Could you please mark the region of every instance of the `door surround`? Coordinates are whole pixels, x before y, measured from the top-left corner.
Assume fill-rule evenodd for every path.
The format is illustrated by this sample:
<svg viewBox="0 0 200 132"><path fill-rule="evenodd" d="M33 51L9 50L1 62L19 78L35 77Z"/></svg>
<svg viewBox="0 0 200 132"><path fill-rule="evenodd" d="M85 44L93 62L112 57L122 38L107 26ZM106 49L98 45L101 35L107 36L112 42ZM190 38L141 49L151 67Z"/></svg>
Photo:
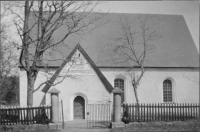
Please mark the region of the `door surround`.
<svg viewBox="0 0 200 132"><path fill-rule="evenodd" d="M83 120L86 120L86 118L87 106L86 108L88 101L87 96L84 94L79 92L77 93L76 93L71 97L70 102L70 120L74 120L74 99L78 96L80 96L84 99L85 103L84 110L85 108L85 114L84 112L85 116L84 114L85 119Z"/></svg>

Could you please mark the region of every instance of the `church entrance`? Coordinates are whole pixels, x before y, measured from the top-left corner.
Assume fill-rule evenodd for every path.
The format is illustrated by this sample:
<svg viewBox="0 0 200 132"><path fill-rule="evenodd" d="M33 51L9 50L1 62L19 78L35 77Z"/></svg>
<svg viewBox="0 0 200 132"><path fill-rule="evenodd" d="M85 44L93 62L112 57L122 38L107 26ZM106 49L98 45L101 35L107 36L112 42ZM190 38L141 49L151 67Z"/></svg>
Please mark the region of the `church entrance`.
<svg viewBox="0 0 200 132"><path fill-rule="evenodd" d="M74 119L85 119L85 101L83 97L79 96L77 96L74 100Z"/></svg>

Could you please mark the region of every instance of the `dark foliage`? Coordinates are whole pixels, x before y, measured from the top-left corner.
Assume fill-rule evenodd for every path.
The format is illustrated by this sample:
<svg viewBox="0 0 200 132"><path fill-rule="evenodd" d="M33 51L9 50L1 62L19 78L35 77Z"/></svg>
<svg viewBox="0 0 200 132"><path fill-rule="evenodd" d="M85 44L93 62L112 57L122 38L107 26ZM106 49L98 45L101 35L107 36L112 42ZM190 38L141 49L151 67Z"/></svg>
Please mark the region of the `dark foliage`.
<svg viewBox="0 0 200 132"><path fill-rule="evenodd" d="M8 76L10 77L6 77L3 83L1 88L3 96L2 97L2 101L6 101L8 105L11 104L18 104L19 102L19 77L15 76Z"/></svg>

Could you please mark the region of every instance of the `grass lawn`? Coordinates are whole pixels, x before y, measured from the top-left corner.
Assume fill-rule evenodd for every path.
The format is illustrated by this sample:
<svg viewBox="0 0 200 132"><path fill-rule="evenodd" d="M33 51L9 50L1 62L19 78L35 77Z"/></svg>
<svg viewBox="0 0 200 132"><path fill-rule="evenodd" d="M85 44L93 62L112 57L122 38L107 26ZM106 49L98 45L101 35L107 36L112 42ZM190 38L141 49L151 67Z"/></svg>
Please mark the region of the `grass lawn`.
<svg viewBox="0 0 200 132"><path fill-rule="evenodd" d="M190 131L200 132L200 119L196 120L183 121L165 122L151 122L143 123L145 122L140 123L136 122L135 123L131 123L127 124L125 128L117 128L111 129L111 131L109 132L139 132L137 131L149 132L147 131L151 132L155 131L160 132L168 132L166 131L173 132L178 132L183 131L183 132L187 131L192 132Z"/></svg>
<svg viewBox="0 0 200 132"><path fill-rule="evenodd" d="M13 132L62 132L62 129L58 128L57 128L54 126L49 126L49 127L46 125L39 124L36 124L32 125L12 125L0 126L0 132L8 132L6 131Z"/></svg>

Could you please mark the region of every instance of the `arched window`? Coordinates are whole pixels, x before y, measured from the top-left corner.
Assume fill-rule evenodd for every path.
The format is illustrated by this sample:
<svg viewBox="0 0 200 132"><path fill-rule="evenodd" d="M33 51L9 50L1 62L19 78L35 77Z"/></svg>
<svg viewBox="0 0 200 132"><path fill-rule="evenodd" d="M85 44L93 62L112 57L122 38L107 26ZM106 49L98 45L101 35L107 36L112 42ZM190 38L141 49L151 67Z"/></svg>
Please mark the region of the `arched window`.
<svg viewBox="0 0 200 132"><path fill-rule="evenodd" d="M172 102L172 93L173 95L172 90L172 81L168 79L166 79L165 81L164 79L163 86L163 102Z"/></svg>
<svg viewBox="0 0 200 132"><path fill-rule="evenodd" d="M114 82L114 87L117 87L124 91L124 80L122 79L115 79ZM122 100L121 100L123 104L124 100L124 93L123 91L121 98L122 96Z"/></svg>

